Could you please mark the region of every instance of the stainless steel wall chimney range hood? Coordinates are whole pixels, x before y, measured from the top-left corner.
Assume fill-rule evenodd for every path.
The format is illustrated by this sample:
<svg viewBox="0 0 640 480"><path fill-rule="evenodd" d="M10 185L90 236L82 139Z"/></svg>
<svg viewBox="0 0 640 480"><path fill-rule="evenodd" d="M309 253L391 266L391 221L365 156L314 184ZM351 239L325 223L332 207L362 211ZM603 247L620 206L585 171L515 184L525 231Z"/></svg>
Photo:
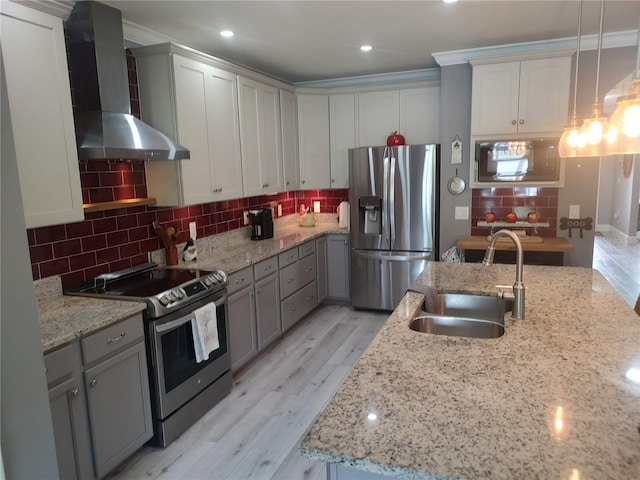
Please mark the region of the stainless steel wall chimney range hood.
<svg viewBox="0 0 640 480"><path fill-rule="evenodd" d="M77 1L66 24L69 44L69 61L75 108L76 139L79 159L97 159L114 158L176 160L190 158L189 151L161 132L145 124L131 114L128 75L123 36L121 11L94 1Z"/></svg>

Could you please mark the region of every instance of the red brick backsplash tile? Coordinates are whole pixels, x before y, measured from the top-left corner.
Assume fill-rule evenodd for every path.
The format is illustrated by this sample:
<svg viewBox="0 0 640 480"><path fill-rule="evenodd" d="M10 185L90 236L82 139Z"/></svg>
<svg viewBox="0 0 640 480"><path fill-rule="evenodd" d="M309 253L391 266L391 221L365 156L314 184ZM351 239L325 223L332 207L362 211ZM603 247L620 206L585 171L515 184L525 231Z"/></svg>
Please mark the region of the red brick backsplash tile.
<svg viewBox="0 0 640 480"><path fill-rule="evenodd" d="M53 253L52 244L44 244L42 245L30 246L29 251L31 259L32 264L39 263L53 259Z"/></svg>
<svg viewBox="0 0 640 480"><path fill-rule="evenodd" d="M471 214L472 218L471 235L487 235L491 229L487 227L477 227L477 222L484 220L485 215L490 211L495 213L498 221L504 221L506 214L517 208L522 208L538 212L540 216L540 222L550 224L550 226L538 228L536 232L539 236L548 237L555 237L557 224L558 188L522 187L497 187L493 188L472 189L472 205Z"/></svg>
<svg viewBox="0 0 640 480"><path fill-rule="evenodd" d="M81 241L78 239L71 239L73 240L68 240L54 243L53 246L54 258L70 257L69 256L81 253L82 250L81 245Z"/></svg>

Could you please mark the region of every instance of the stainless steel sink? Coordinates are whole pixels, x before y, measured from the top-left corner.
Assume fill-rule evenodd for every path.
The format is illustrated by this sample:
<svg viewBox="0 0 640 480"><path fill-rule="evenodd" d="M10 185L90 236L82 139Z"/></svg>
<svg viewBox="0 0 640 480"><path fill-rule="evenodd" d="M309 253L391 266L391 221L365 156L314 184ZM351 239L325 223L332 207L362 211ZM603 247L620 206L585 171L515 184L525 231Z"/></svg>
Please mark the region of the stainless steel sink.
<svg viewBox="0 0 640 480"><path fill-rule="evenodd" d="M428 295L425 299L424 309L428 313L439 315L479 319L497 321L503 322L504 313L511 309L511 301L502 297L459 293L442 293L444 294Z"/></svg>
<svg viewBox="0 0 640 480"><path fill-rule="evenodd" d="M410 323L409 327L415 331L432 334L479 338L496 338L504 335L504 314L512 308L513 301L505 297L457 293L445 293L427 292L424 305L424 311L420 312Z"/></svg>
<svg viewBox="0 0 640 480"><path fill-rule="evenodd" d="M504 324L492 321L459 317L431 315L433 316L420 316L413 319L410 323L410 328L415 331L439 335L443 335L478 338L496 338L504 335Z"/></svg>

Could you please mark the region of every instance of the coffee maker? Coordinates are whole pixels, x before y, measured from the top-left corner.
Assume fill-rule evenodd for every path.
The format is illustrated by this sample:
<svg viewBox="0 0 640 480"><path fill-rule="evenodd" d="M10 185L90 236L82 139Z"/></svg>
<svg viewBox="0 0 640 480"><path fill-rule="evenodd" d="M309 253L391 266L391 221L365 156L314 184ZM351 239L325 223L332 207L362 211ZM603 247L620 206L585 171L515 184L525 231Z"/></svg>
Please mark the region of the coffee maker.
<svg viewBox="0 0 640 480"><path fill-rule="evenodd" d="M262 209L254 210L249 210L249 217L252 228L251 233L251 240L259 240L273 238L273 225L272 210L267 208Z"/></svg>

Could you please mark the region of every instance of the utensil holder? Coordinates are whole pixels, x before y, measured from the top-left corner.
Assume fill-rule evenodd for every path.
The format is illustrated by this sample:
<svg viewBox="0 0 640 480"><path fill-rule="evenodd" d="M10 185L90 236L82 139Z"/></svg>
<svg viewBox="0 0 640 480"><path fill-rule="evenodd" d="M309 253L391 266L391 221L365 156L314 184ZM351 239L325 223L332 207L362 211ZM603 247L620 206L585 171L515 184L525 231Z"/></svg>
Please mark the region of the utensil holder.
<svg viewBox="0 0 640 480"><path fill-rule="evenodd" d="M170 266L178 265L178 255L177 248L176 246L166 247L166 263L169 267Z"/></svg>

